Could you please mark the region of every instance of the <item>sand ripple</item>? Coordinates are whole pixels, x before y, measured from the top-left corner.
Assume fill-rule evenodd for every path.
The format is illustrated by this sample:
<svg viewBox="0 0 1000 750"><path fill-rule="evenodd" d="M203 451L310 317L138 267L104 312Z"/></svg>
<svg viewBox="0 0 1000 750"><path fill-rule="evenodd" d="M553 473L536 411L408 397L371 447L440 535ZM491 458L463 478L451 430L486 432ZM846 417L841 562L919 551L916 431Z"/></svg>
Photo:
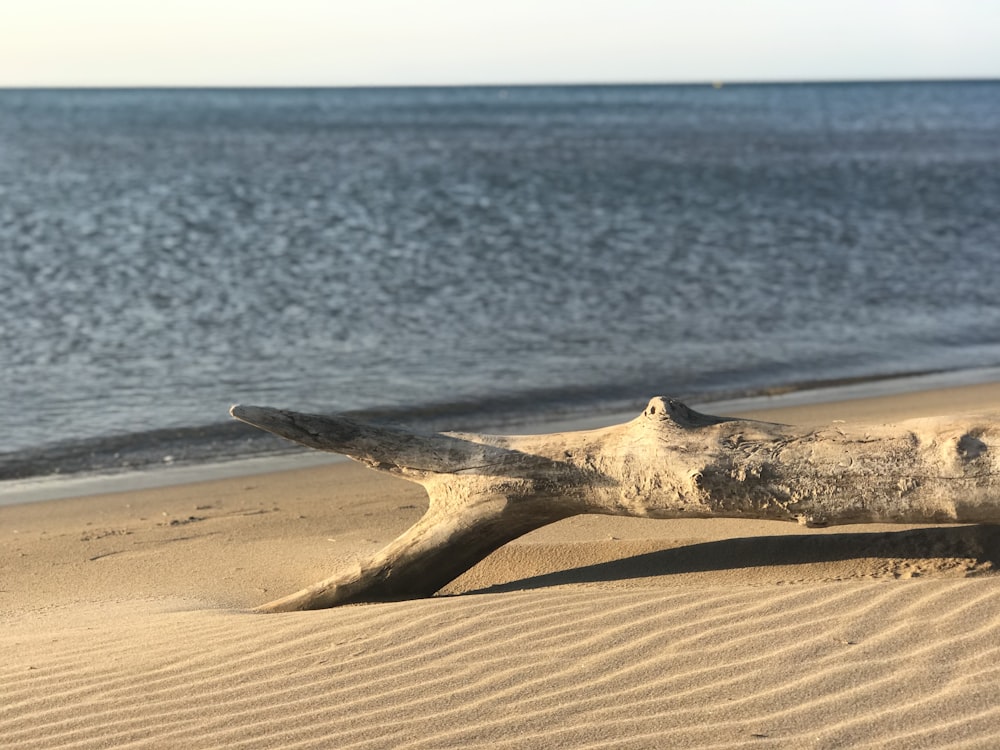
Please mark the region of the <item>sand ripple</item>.
<svg viewBox="0 0 1000 750"><path fill-rule="evenodd" d="M266 616L190 608L190 602L163 600L48 609L20 614L6 623L8 652L0 668L0 733L7 746L24 748L165 747L204 748L495 748L840 747L920 748L989 746L1000 723L1000 622L995 605L1000 579L888 580L810 584L618 589L585 585L344 608L327 612Z"/></svg>

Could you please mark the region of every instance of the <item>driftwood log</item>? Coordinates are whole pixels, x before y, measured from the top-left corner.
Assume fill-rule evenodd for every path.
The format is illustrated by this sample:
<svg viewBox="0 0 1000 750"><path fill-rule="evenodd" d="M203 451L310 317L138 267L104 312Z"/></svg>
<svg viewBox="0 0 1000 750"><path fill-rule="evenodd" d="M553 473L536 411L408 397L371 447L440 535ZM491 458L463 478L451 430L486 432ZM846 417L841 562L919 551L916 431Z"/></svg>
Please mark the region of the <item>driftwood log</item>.
<svg viewBox="0 0 1000 750"><path fill-rule="evenodd" d="M811 525L863 523L1000 523L1000 421L983 418L942 418L913 420L894 425L830 426L806 429L779 424L702 415L676 400L656 397L635 420L593 431L520 436L453 433L419 434L339 417L311 415L256 406L234 406L230 413L239 420L314 448L346 455L372 468L422 484L430 498L426 515L368 561L259 608L269 612L324 608L349 603L428 597L508 541L544 525L578 514L606 514L655 518L740 517L794 521Z"/></svg>

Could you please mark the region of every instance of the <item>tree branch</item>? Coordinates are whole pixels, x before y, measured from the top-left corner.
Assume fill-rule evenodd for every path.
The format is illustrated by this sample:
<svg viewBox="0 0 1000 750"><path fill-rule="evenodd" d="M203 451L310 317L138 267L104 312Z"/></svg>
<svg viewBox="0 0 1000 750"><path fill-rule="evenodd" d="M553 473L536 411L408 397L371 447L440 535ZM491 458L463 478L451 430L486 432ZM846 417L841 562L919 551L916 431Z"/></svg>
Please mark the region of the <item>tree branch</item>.
<svg viewBox="0 0 1000 750"><path fill-rule="evenodd" d="M345 603L429 596L503 544L534 529L572 515L590 513L660 518L727 516L795 521L816 525L879 522L899 523L1000 522L1000 429L996 420L958 419L915 420L898 424L810 429L700 414L675 400L656 397L634 421L598 430L528 436L440 433L423 435L332 416L309 415L263 407L233 406L230 414L243 421L308 446L347 455L371 467L423 484L431 503L420 521L366 563L262 607L262 612L329 607Z"/></svg>

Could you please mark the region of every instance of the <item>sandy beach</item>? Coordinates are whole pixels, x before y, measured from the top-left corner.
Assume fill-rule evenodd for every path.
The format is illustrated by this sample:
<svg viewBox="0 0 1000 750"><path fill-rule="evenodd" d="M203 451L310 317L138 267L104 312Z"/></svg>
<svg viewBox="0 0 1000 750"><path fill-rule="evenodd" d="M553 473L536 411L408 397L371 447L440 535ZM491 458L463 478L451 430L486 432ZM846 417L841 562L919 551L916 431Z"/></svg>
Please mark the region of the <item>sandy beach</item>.
<svg viewBox="0 0 1000 750"><path fill-rule="evenodd" d="M346 463L165 487L0 507L0 739L9 748L828 748L989 748L1000 744L1000 531L981 526L852 526L813 530L792 524L724 519L666 521L580 516L545 527L502 548L432 599L276 615L251 614L249 608L292 591L384 545L421 515L427 501L420 487ZM744 416L796 424L899 421L910 417L1000 411L1000 383L746 412Z"/></svg>

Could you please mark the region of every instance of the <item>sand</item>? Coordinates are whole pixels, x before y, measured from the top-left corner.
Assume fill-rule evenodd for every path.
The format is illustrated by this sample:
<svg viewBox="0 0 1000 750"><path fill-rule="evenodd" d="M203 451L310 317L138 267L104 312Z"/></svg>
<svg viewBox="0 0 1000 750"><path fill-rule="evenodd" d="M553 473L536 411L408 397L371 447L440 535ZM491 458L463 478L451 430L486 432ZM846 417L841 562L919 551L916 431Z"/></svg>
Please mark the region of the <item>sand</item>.
<svg viewBox="0 0 1000 750"><path fill-rule="evenodd" d="M989 748L1000 744L1000 532L979 526L805 528L791 524L723 519L678 522L579 516L539 530L501 549L432 599L276 615L250 614L248 608L298 588L381 546L419 517L427 502L419 487L345 464L0 508L0 746L15 748L768 748ZM985 385L751 413L754 417L793 423L897 420L914 416L1000 409L1000 384Z"/></svg>

